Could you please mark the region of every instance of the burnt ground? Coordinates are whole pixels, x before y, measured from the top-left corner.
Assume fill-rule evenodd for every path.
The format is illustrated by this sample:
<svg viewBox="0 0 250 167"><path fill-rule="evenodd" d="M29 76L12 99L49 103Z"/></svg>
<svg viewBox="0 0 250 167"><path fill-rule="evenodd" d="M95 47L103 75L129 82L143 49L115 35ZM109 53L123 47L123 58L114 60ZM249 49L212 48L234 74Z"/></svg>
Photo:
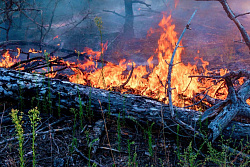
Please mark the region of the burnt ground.
<svg viewBox="0 0 250 167"><path fill-rule="evenodd" d="M43 110L40 115L41 120L38 124L37 132L39 131L36 137L35 146L37 166L53 166L58 167L79 166L79 167L91 165L95 162L103 166L113 166L113 159L117 166L129 166L127 162L131 162L131 166L184 166L179 163L178 155L183 155L185 150L193 138L180 137L165 130L165 137L161 128L157 129L153 128L152 133L152 137L149 132L150 126L142 126L133 121L127 122L121 117L120 120L120 136L118 133L118 125L117 118L110 117L106 115L104 124L103 118L93 118L87 117L83 120L82 127L78 115L76 118L76 123L74 124L75 116L72 114L57 116L57 114L52 115ZM14 138L16 134L14 125L9 114L12 108L18 108L17 104L11 104L8 102L1 102L1 117L0 160L0 166L7 167L19 166L19 145L17 139L9 140ZM24 150L25 166L32 166L32 136L27 136L24 140ZM220 148L215 148L219 152L213 155L218 155L218 162L214 163L210 162L204 158L208 152L207 147L201 150L202 153L196 158L202 163L198 166L220 166L219 157L225 155L220 153ZM31 125L27 113L28 109L27 105L24 110L23 124L24 134L31 133ZM232 161L236 167L246 161L242 156L236 155L225 157L229 160L227 166L231 166ZM193 151L196 152L201 144L198 140L193 140ZM150 141L152 138L152 155L150 155ZM246 153L249 145L247 145L243 149ZM94 142L95 138L99 138L99 142ZM177 132L177 130L173 128L173 131ZM130 151L128 142L130 144ZM120 149L119 146L119 140L120 142ZM248 165L250 163L248 159Z"/></svg>
<svg viewBox="0 0 250 167"><path fill-rule="evenodd" d="M99 131L101 132L99 145L95 153L90 155L91 160L93 160L104 166L112 166L113 162L110 149L111 145L113 155L117 166L128 166L129 157L128 146L128 142L135 142L131 146L130 157L131 161L136 154L136 163L140 166L152 165L155 166L161 166L162 163L174 166L176 165L178 161L175 153L176 149L175 138L170 137L166 137L166 156L165 153L162 132L160 131L153 131L152 142L153 140L153 156L149 157L148 144L148 134L139 125L128 123L124 123L121 117L121 133L120 150L119 152L117 126L117 119L111 118L106 118L106 123L108 134L108 139L105 130L105 128ZM90 149L89 149L88 145L94 138L96 127L95 122L99 120L85 120L83 123L83 129L81 129L79 120L78 119L75 125L75 134L73 137L74 116L61 116L61 118L47 114L41 114L41 120L39 123L37 130L42 129L45 131L56 129L67 129L61 132L54 132L42 134L38 134L36 137L36 158L37 166L88 166L89 161L85 159L80 155L82 154L88 157ZM1 140L3 142L0 146L0 166L18 166L19 161L18 140L6 141L8 139L15 137L15 129L13 124L9 115L10 111L15 106L10 106L1 113L2 117L1 130ZM32 137L30 136L25 138L24 142L25 166L32 166L32 150L31 146L32 142ZM31 132L30 122L28 116L25 114L23 118L24 121L23 126L25 134ZM76 151L72 146L72 142L74 137L76 138L77 142L76 147L79 149ZM103 118L98 121L103 125ZM92 149L93 151L94 144L93 143Z"/></svg>
<svg viewBox="0 0 250 167"><path fill-rule="evenodd" d="M38 131L43 134L37 134L36 139L36 158L37 166L53 166L57 167L64 166L86 166L91 165L95 162L103 166L112 166L114 160L117 166L129 166L127 162L131 161L131 166L184 166L180 162L178 155L183 155L191 140L194 144L193 151L198 152L200 144L198 141L192 141L192 138L180 137L177 140L177 135L166 131L164 137L162 128L153 129L152 134L152 143L153 155L149 154L150 136L147 132L150 126L142 127L134 122L124 122L121 117L121 130L119 136L118 129L117 118L105 116L106 129L103 122L103 118L90 118L86 117L81 128L78 115L75 126L75 134L73 134L74 124L74 114L68 114L58 117L57 114L51 115L45 111L41 111L41 120L38 125ZM8 140L14 138L16 133L14 125L9 114L12 108L18 109L18 103L0 102L0 116L1 120L0 133L0 166L19 166L19 150L18 139ZM217 70L221 68L227 68L230 70L236 70L242 68L249 69L248 54L237 54L242 48L242 44L232 50L232 55L218 56L208 55L202 54L204 50L209 50L209 46L200 50L200 54L205 60L209 60L210 64L208 68L212 70ZM117 56L112 61L120 60L122 55L128 59L132 59L140 63L144 61L152 55L155 41L148 42L140 39L140 44L146 46L139 49L134 43L138 43L138 40L130 41L125 45L117 45L116 50L124 51L117 55L116 53L107 51L107 54L111 53ZM32 136L27 136L24 141L25 166L32 166ZM197 158L201 162L200 166L220 166L221 161L214 163L204 159L208 154L208 149L204 148ZM196 49L192 48L188 50L183 53L183 62L194 62L193 58L197 55ZM25 134L31 133L30 121L27 115L30 106L26 106L24 112L25 114L23 118L24 121L23 126ZM239 166L244 160L238 155L228 156L228 166L230 166L230 162L234 162L234 166ZM211 46L215 51L214 55L216 55L218 49L225 48L216 43L215 47ZM95 141L90 148L90 143L97 138L101 139L96 145ZM128 146L128 142L135 142L130 145L130 152ZM72 145L73 140L75 143L76 150ZM216 148L219 154L220 148ZM119 137L120 135L120 149L119 146ZM131 49L126 51L126 47ZM172 129L176 132L178 130ZM70 113L70 111L65 112Z"/></svg>
<svg viewBox="0 0 250 167"><path fill-rule="evenodd" d="M37 166L53 166L57 167L64 166L89 166L89 156L91 160L90 165L92 166L94 161L104 166L112 166L114 160L117 166L128 166L129 158L131 163L134 157L134 163L129 166L184 166L180 162L178 155L183 155L192 138L179 137L177 141L177 135L172 133L166 132L164 137L162 128L152 130L152 142L153 156L149 152L149 135L147 131L150 126L142 127L134 122L124 122L121 117L121 135L118 134L117 118L105 116L106 128L104 127L103 118L88 119L87 116L83 122L83 127L81 127L78 117L75 126L75 134L73 134L74 124L74 114L63 115L59 118L56 113L52 116L45 111L41 111L41 119L37 130L45 133L36 135L36 158ZM194 57L201 57L210 63L208 67L209 70L227 69L232 70L237 70L242 68L250 70L249 55L244 45L235 43L231 44L226 44L222 43L202 45L202 47L189 44L182 56L183 63L190 62L195 65ZM18 140L7 140L14 138L16 133L14 126L9 115L12 108L18 108L18 104L7 102L0 102L0 114L1 122L0 131L0 166L19 166ZM109 47L112 49L106 51L105 55L112 55L105 60L117 63L123 58L134 61L138 64L143 64L151 56L155 54L154 51L157 46L158 36L148 39L144 39L125 41L113 41L116 45ZM32 166L32 136L27 136L24 141L25 166ZM207 164L200 163L200 166L220 166L222 162L218 160L216 164L204 160L208 153L208 149L204 148L197 158L197 159ZM26 106L23 126L25 134L30 133L31 129L27 112L31 106ZM234 166L240 166L241 163L246 161L239 156L235 155L228 158L228 166L231 166L230 162L234 162ZM198 141L193 141L193 151L198 152L200 143ZM90 143L99 137L98 147L92 146L90 150ZM71 146L75 137L76 140L75 145L77 149ZM130 147L130 152L128 146L128 142L134 142ZM119 147L119 136L121 136L120 141L120 150ZM56 128L60 132L53 132ZM113 34L114 39L118 34ZM93 154L93 148L97 149ZM216 148L219 154L220 148ZM22 49L27 49L30 47L24 48L22 45ZM96 125L97 122L102 125ZM178 130L172 129L176 132ZM102 134L97 135L98 132ZM108 133L107 137L106 129ZM102 127L99 131L100 126Z"/></svg>

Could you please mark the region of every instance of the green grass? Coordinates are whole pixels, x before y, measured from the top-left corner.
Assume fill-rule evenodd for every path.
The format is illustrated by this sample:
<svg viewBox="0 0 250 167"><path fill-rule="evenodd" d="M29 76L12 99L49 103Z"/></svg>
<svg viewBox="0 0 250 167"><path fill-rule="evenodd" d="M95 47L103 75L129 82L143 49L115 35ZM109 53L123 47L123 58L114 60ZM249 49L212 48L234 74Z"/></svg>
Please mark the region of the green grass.
<svg viewBox="0 0 250 167"><path fill-rule="evenodd" d="M35 142L36 130L37 124L38 126L37 122L40 121L40 113L37 109L37 107L35 108L28 111L28 112L31 124L32 130L32 148L33 162L32 160L33 167L35 167L36 163L35 147Z"/></svg>
<svg viewBox="0 0 250 167"><path fill-rule="evenodd" d="M23 148L24 136L23 137L24 132L22 127L23 121L22 122L23 114L21 111L19 115L19 111L17 110L12 109L10 114L12 118L12 121L15 125L16 135L18 138L19 146L19 150L20 166L23 167L24 165L24 152Z"/></svg>
<svg viewBox="0 0 250 167"><path fill-rule="evenodd" d="M75 137L76 129L77 116L78 114L76 110L77 109L72 108L71 107L70 112L74 114L74 118L73 131L72 137L73 135L73 137L71 145L70 152L73 153L74 149L74 147L77 147L77 138Z"/></svg>

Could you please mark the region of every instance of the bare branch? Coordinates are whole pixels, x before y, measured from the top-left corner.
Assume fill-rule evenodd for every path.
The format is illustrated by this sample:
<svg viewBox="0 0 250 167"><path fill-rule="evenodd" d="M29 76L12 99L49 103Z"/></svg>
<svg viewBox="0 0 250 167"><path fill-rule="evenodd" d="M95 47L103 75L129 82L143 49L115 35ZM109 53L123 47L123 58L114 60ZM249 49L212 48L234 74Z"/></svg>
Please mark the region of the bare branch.
<svg viewBox="0 0 250 167"><path fill-rule="evenodd" d="M250 12L245 13L241 14L240 14L236 16L235 17L235 18L246 15L250 14Z"/></svg>
<svg viewBox="0 0 250 167"><path fill-rule="evenodd" d="M249 49L250 51L250 38L247 32L244 27L237 18L238 17L243 15L250 14L250 12L243 14L235 16L234 12L233 12L228 3L227 0L195 0L198 1L216 1L220 2L223 8L227 14L229 18L233 21L238 28L245 42Z"/></svg>
<svg viewBox="0 0 250 167"><path fill-rule="evenodd" d="M188 22L183 31L180 37L179 38L175 48L172 55L169 65L167 80L168 82L168 88L167 92L169 100L169 104L171 112L171 116L174 118L175 117L172 101L172 95L171 80L171 76L172 70L174 59L175 54L179 46L181 40L187 29L189 29L189 27L190 23L197 11L196 9L195 11Z"/></svg>
<svg viewBox="0 0 250 167"><path fill-rule="evenodd" d="M87 13L81 20L68 30L62 33L60 36L64 35L76 27L80 24L87 18L90 13L89 10Z"/></svg>
<svg viewBox="0 0 250 167"><path fill-rule="evenodd" d="M58 4L59 0L56 0L52 13L52 15L50 21L49 26L45 33L43 35L41 39L41 43L42 41L43 43L44 39L49 32L51 28L54 17L55 11Z"/></svg>
<svg viewBox="0 0 250 167"><path fill-rule="evenodd" d="M133 0L135 1L132 1L132 3L137 3L142 4L148 7L149 9L151 5L146 3L142 1L137 0Z"/></svg>
<svg viewBox="0 0 250 167"><path fill-rule="evenodd" d="M114 11L106 10L104 10L102 11L112 13L123 18L124 18L126 17Z"/></svg>

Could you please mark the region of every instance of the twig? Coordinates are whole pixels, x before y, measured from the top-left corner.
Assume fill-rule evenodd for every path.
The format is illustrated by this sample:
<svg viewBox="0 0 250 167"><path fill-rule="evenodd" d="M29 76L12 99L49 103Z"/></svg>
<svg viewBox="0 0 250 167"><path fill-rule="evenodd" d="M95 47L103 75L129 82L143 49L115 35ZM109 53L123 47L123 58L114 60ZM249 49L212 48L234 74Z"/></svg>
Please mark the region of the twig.
<svg viewBox="0 0 250 167"><path fill-rule="evenodd" d="M40 57L35 57L31 59L26 60L18 62L9 67L9 69L12 69L17 67L23 64L25 64L31 62L35 60L40 60L38 59L44 60L44 57L42 56L38 56Z"/></svg>
<svg viewBox="0 0 250 167"><path fill-rule="evenodd" d="M21 13L35 24L41 28L45 29L45 27L39 23L37 22L25 13L26 12L21 11Z"/></svg>
<svg viewBox="0 0 250 167"><path fill-rule="evenodd" d="M52 135L50 131L49 133L50 143L51 157L51 164L53 164L53 147L52 142L53 138L52 140ZM54 129L52 128L51 130L51 126L49 123L49 131L52 130Z"/></svg>
<svg viewBox="0 0 250 167"><path fill-rule="evenodd" d="M62 117L64 118L61 118L58 120L50 124L50 126L52 126L66 119L66 117ZM47 128L47 126L44 127L40 129L36 129L38 130L35 132L39 132ZM46 121L45 120L45 122L46 122Z"/></svg>
<svg viewBox="0 0 250 167"><path fill-rule="evenodd" d="M49 26L45 33L43 35L40 41L43 42L46 36L49 32L51 28L54 17L55 11L58 4L59 0L56 0L52 13L51 20L50 18Z"/></svg>
<svg viewBox="0 0 250 167"><path fill-rule="evenodd" d="M157 77L160 83L163 87L165 87L159 76L157 74Z"/></svg>
<svg viewBox="0 0 250 167"><path fill-rule="evenodd" d="M132 3L137 3L142 4L148 7L149 9L151 5L139 0L133 0Z"/></svg>
<svg viewBox="0 0 250 167"><path fill-rule="evenodd" d="M206 97L209 91L207 91L207 92L202 99L197 102L193 104L188 106L184 106L184 108L189 108L194 106L202 102Z"/></svg>
<svg viewBox="0 0 250 167"><path fill-rule="evenodd" d="M246 15L250 14L250 12L245 12L247 13L240 14L235 16L235 18Z"/></svg>
<svg viewBox="0 0 250 167"><path fill-rule="evenodd" d="M36 132L36 135L48 134L49 133L61 132L71 130L73 129L71 127L67 127L65 128L59 129L55 129L42 132ZM6 139L0 142L0 145L4 143L18 139L18 137L14 137L12 138ZM28 133L23 135L24 137L28 137L32 136L32 133Z"/></svg>
<svg viewBox="0 0 250 167"><path fill-rule="evenodd" d="M186 92L186 91L190 85L192 81L192 77L188 85L184 91L183 92L183 93Z"/></svg>
<svg viewBox="0 0 250 167"><path fill-rule="evenodd" d="M61 34L60 35L60 36L64 35L76 27L80 24L87 18L90 13L89 10L87 13L79 22L69 29Z"/></svg>
<svg viewBox="0 0 250 167"><path fill-rule="evenodd" d="M114 11L106 10L104 10L102 11L112 13L123 18L124 18L126 17Z"/></svg>
<svg viewBox="0 0 250 167"><path fill-rule="evenodd" d="M5 104L4 102L4 107L1 118L0 129L0 135L3 135L1 133L1 129L3 117L5 112Z"/></svg>
<svg viewBox="0 0 250 167"><path fill-rule="evenodd" d="M206 78L221 79L225 79L229 77L230 78L236 80L240 78L241 77L246 77L248 80L250 77L250 72L245 70L246 69L242 69L237 71L232 71L222 76L212 76L214 75L210 76L198 75L189 76L190 78L195 77Z"/></svg>
<svg viewBox="0 0 250 167"><path fill-rule="evenodd" d="M243 157L244 158L250 159L250 155L248 154L243 153L244 150L248 147L249 147L249 143L248 146L246 143L246 146L240 151L234 149L230 147L223 144L222 146L228 150L229 152L233 153L237 153L237 154L232 162L233 163L236 161L239 156Z"/></svg>
<svg viewBox="0 0 250 167"><path fill-rule="evenodd" d="M125 153L128 154L128 152L124 151L119 151L119 150L107 147L99 147L99 149L111 150L115 152L121 153Z"/></svg>
<svg viewBox="0 0 250 167"><path fill-rule="evenodd" d="M109 148L110 146L110 151L113 161L114 164L112 164L116 167L116 165L112 150L111 145L109 139L107 127L105 119L103 110L102 109L101 101L99 99L98 101L99 103L101 108L103 120L104 122L106 134L108 142Z"/></svg>
<svg viewBox="0 0 250 167"><path fill-rule="evenodd" d="M134 68L133 63L132 64L132 68L129 76L125 82L120 86L120 88L124 88L126 85L130 80L132 76Z"/></svg>
<svg viewBox="0 0 250 167"><path fill-rule="evenodd" d="M81 155L85 160L92 162L92 163L97 165L101 167L105 167L104 166L93 160L88 158L89 157L87 157L80 151L74 146L75 151Z"/></svg>

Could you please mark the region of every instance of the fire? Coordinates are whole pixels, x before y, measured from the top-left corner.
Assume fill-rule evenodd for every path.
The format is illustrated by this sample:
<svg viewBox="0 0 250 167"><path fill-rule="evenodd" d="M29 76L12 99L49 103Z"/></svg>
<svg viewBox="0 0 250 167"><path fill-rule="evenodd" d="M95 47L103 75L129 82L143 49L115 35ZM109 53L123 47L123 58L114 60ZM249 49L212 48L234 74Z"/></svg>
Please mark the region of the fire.
<svg viewBox="0 0 250 167"><path fill-rule="evenodd" d="M77 62L72 62L60 60L75 73L72 75L68 76L69 81L80 84L93 86L97 88L106 89L120 88L121 92L130 90L134 93L155 98L161 100L166 99L167 80L169 64L172 54L178 40L178 35L176 31L170 15L167 17L163 16L163 18L159 24L159 29L151 29L147 32L149 36L157 32L162 32L158 41L158 48L155 49L155 55L152 55L147 61L148 65L137 65L125 59L120 60L119 65L108 62L103 63L102 61L104 53L107 48L107 41L105 44L101 44L101 51L94 51L89 48L85 48L83 52L75 52L79 54ZM181 106L186 105L183 99L187 98L191 99L196 94L203 91L207 92L209 96L222 99L225 99L227 95L227 90L223 81L216 84L210 80L204 79L190 78L189 75L209 75L209 71L207 69L209 62L205 61L201 58L197 57L195 59L198 65L199 61L202 65L201 69L196 65L186 64L182 63L181 55L184 49L183 47L179 47L176 52L172 74L171 87L173 88L172 93L173 101L174 105ZM7 68L17 62L17 60L10 57L8 50L3 56L0 66ZM88 55L89 57L83 61L79 60L81 55ZM222 75L226 74L229 71L221 69L218 73ZM49 77L55 77L57 73L56 72L45 75ZM29 53L42 53L30 48ZM50 57L50 61L56 60L56 57ZM56 68L50 67L50 71L56 70ZM45 67L44 71L49 71ZM201 53L198 49L197 54ZM209 91L205 90L210 87ZM17 51L20 55L20 50ZM240 80L241 84L244 81Z"/></svg>
<svg viewBox="0 0 250 167"><path fill-rule="evenodd" d="M18 55L15 57L18 58L19 57L21 52L21 48L17 48L18 52Z"/></svg>
<svg viewBox="0 0 250 167"><path fill-rule="evenodd" d="M53 41L54 40L57 38L59 38L58 34L57 36L53 37Z"/></svg>
<svg viewBox="0 0 250 167"><path fill-rule="evenodd" d="M179 3L179 0L175 0L175 9Z"/></svg>
<svg viewBox="0 0 250 167"><path fill-rule="evenodd" d="M152 69L153 69L153 65L154 66L152 62L152 61L154 57L155 56L151 56L147 61L149 65L149 68Z"/></svg>
<svg viewBox="0 0 250 167"><path fill-rule="evenodd" d="M14 57L15 58L12 58L9 52L10 51L6 51L2 56L1 62L0 63L0 67L2 67L6 68L10 67L19 61L19 60ZM18 53L17 58L19 55Z"/></svg>
<svg viewBox="0 0 250 167"><path fill-rule="evenodd" d="M34 49L29 49L29 53L42 53L42 51L37 51Z"/></svg>
<svg viewBox="0 0 250 167"><path fill-rule="evenodd" d="M126 89L131 89L136 90L139 94L155 98L162 99L166 97L166 88L165 86L167 78L168 72L168 62L170 61L173 50L178 39L175 30L175 26L176 25L172 24L171 16L167 17L163 17L163 18L159 25L163 31L158 42L158 47L156 50L158 60L158 64L154 66L153 61L154 56L152 56L147 60L150 71L148 71L146 66L138 66L133 69L132 75L128 82L125 86ZM87 80L90 81L92 86L104 89L112 87L117 87L121 85L126 82L129 76L127 69L132 67L127 64L125 59L120 61L118 66L111 63L106 64L103 68L96 69L95 71L89 73L83 74L84 73L76 69L76 73L74 76L70 76L70 81L72 82L85 84ZM196 79L191 80L190 75L198 75L197 66L189 64L185 65L181 63L181 54L184 48L179 48L176 53L172 75L173 99L175 99L175 105L179 100L179 94L183 94L182 95L190 98L201 89L198 87L205 86ZM79 67L86 69L86 67L94 66L95 65L93 61L88 61L84 64L79 64ZM97 58L101 54L88 49L84 52L91 55L96 54ZM204 70L209 63L200 59L202 62ZM154 30L150 28L150 33L154 33Z"/></svg>

